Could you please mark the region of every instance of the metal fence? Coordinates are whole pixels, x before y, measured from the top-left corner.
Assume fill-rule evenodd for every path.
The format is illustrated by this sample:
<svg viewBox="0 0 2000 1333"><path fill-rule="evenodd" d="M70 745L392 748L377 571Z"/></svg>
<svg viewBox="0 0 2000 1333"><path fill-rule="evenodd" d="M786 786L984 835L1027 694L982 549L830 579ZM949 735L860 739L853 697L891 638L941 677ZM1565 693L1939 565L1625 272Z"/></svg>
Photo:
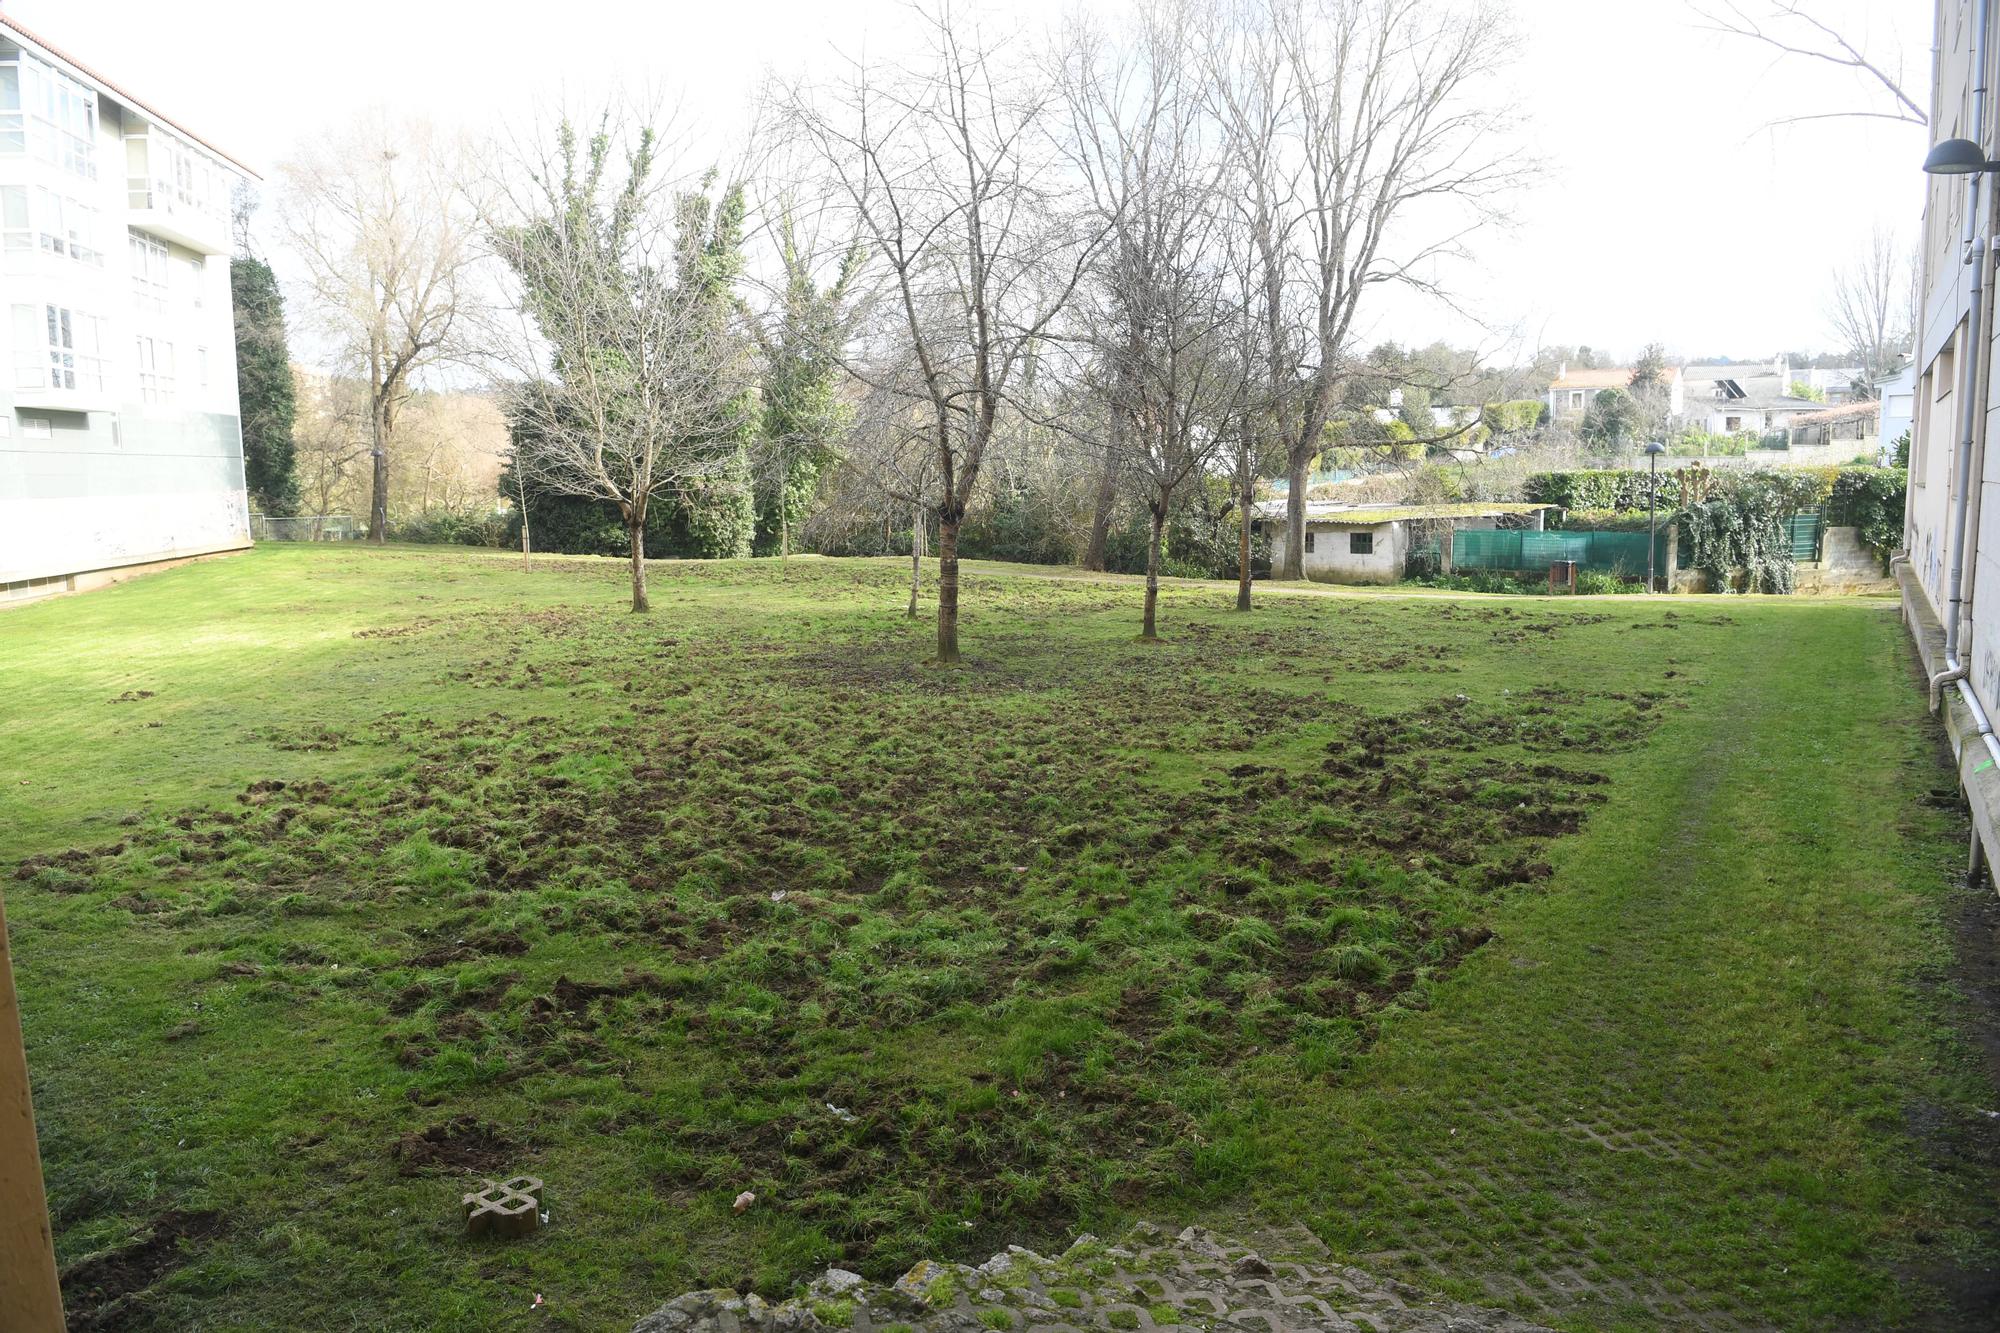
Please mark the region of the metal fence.
<svg viewBox="0 0 2000 1333"><path fill-rule="evenodd" d="M1455 571L1480 569L1544 573L1554 561L1575 561L1580 568L1643 578L1647 570L1649 537L1645 532L1599 531L1552 531L1460 529L1452 535L1452 566ZM1664 553L1660 555L1658 568L1665 569Z"/></svg>
<svg viewBox="0 0 2000 1333"><path fill-rule="evenodd" d="M365 535L365 527L349 515L299 516L269 516L253 513L250 517L252 539L256 541L295 542L341 541L358 540Z"/></svg>

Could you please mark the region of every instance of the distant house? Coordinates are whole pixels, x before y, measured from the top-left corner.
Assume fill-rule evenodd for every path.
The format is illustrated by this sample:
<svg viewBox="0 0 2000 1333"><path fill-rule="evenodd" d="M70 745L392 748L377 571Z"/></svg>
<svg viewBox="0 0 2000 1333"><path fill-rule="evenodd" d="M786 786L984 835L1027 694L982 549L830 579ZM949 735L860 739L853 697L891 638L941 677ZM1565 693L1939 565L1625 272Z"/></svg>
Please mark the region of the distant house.
<svg viewBox="0 0 2000 1333"><path fill-rule="evenodd" d="M1617 367L1596 369L1570 368L1564 363L1547 391L1547 405L1552 420L1579 419L1588 411L1598 394L1608 389L1629 390L1633 375L1632 367ZM1684 411L1685 377L1679 367L1666 367L1663 373L1669 397L1668 414L1677 417Z"/></svg>
<svg viewBox="0 0 2000 1333"><path fill-rule="evenodd" d="M1882 407L1878 440L1882 456L1886 461L1893 457L1897 441L1906 433L1912 430L1915 412L1916 367L1912 363L1891 375L1878 378L1874 386Z"/></svg>
<svg viewBox="0 0 2000 1333"><path fill-rule="evenodd" d="M1847 388L1857 371L1792 371L1786 359L1780 356L1770 363L1686 366L1683 371L1686 388L1685 423L1715 435L1766 434L1788 430L1796 417L1825 410L1830 403L1792 394L1793 384L1803 382L1833 398L1837 382L1841 401L1848 397Z"/></svg>
<svg viewBox="0 0 2000 1333"><path fill-rule="evenodd" d="M1502 518L1527 516L1528 525L1539 530L1543 525L1543 511L1557 506L1516 503L1483 503L1427 505L1311 503L1307 507L1303 568L1308 580L1355 584L1387 584L1404 578L1415 526L1448 524L1455 529L1494 529ZM1287 545L1285 501L1275 501L1258 506L1258 527L1270 534L1273 568L1283 567Z"/></svg>
<svg viewBox="0 0 2000 1333"><path fill-rule="evenodd" d="M1818 450L1829 456L1813 462L1846 462L1859 455L1875 456L1879 448L1880 419L1883 405L1878 401L1864 400L1793 417L1788 433L1788 449L1795 457L1805 450Z"/></svg>

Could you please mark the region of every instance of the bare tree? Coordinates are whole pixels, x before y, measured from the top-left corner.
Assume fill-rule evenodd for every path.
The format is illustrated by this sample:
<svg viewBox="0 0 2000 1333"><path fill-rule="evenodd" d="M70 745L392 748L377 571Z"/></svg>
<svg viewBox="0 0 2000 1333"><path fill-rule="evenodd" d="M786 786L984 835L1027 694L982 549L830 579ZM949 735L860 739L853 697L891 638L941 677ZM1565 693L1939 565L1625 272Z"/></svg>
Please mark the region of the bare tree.
<svg viewBox="0 0 2000 1333"><path fill-rule="evenodd" d="M810 522L821 532L881 520L886 531L907 518L911 534L911 577L906 616L914 620L919 614L921 577L929 517L936 513L941 492L932 421L918 383L920 372L907 365L870 367L866 376L875 386L863 398L843 444L827 504Z"/></svg>
<svg viewBox="0 0 2000 1333"><path fill-rule="evenodd" d="M798 89L790 98L791 121L826 167L828 188L863 243L916 373L910 389L927 408L938 479L939 562L938 663L958 663L958 533L1002 414L1013 401L1052 322L1068 302L1095 245L1076 233L1058 206L1047 125L1051 95L1034 75L1034 62L987 40L945 2L915 11L925 41L918 60L885 68L857 61L837 84L820 92Z"/></svg>
<svg viewBox="0 0 2000 1333"><path fill-rule="evenodd" d="M1292 215L1286 232L1263 239L1262 277L1273 288L1264 305L1281 312L1295 305L1296 332L1267 339L1266 356L1277 358L1265 380L1281 423L1289 483L1286 553L1280 577L1302 578L1307 477L1337 403L1357 314L1369 292L1391 284L1448 302L1438 269L1446 261L1465 258L1467 236L1496 219L1498 198L1521 182L1527 166L1499 142L1510 111L1484 87L1513 47L1504 12L1483 0L1441 5L1428 0L1266 0L1239 13L1235 44L1252 57L1239 65L1217 59L1218 100L1233 124L1240 174L1262 173L1259 189Z"/></svg>
<svg viewBox="0 0 2000 1333"><path fill-rule="evenodd" d="M466 189L475 176L466 146L419 121L396 121L375 110L338 136L313 143L283 168L278 214L285 241L302 268L313 299L312 316L344 365L364 376L368 385L372 478L369 527L372 541L387 540L391 457L396 442L398 414L424 370L462 354L477 340L480 315L475 272L480 260L477 205Z"/></svg>
<svg viewBox="0 0 2000 1333"><path fill-rule="evenodd" d="M312 519L311 536L317 540L329 517L365 497L365 462L369 453L366 389L358 380L309 375L294 369L295 395L298 408L294 426L295 472L299 482L301 515Z"/></svg>
<svg viewBox="0 0 2000 1333"><path fill-rule="evenodd" d="M1114 41L1089 26L1073 29L1059 77L1070 115L1069 154L1107 237L1084 291L1083 332L1104 372L1109 423L1106 435L1107 471L1122 461L1145 480L1150 526L1142 639L1157 639L1156 613L1163 538L1177 491L1205 473L1225 439L1224 419L1237 398L1238 363L1230 357L1224 332L1234 314L1225 292L1228 270L1221 260L1223 213L1219 197L1220 159L1203 102L1192 40L1197 11L1185 0L1161 0L1140 10L1126 41Z"/></svg>
<svg viewBox="0 0 2000 1333"><path fill-rule="evenodd" d="M1214 22L1204 70L1212 112L1224 125L1228 167L1223 190L1236 211L1230 254L1237 296L1234 343L1241 373L1233 458L1239 513L1238 611L1252 609L1251 535L1257 480L1273 470L1287 471L1289 420L1301 392L1299 326L1287 304L1293 234L1299 220L1297 166L1284 151L1294 120L1293 97L1282 46L1274 26L1253 0L1222 10Z"/></svg>
<svg viewBox="0 0 2000 1333"><path fill-rule="evenodd" d="M1690 6L1708 29L1757 43L1786 56L1848 70L1887 98L1884 110L1847 109L1782 117L1773 125L1825 119L1852 118L1888 119L1927 127L1929 120L1926 109L1905 91L1905 77L1900 61L1872 55L1863 49L1864 41L1845 32L1834 21L1824 17L1824 7L1787 0L1768 0L1750 7L1733 0L1717 4L1696 3Z"/></svg>
<svg viewBox="0 0 2000 1333"><path fill-rule="evenodd" d="M522 377L514 408L516 472L550 493L604 500L616 507L628 532L633 612L648 611L644 546L646 516L657 493L685 491L735 464L752 399L748 364L732 306L718 298L700 267L701 247L679 244L659 215L655 176L658 133L642 127L623 148L624 180L613 180L612 167L621 155L607 114L587 142L565 121L540 153L522 164L523 194L513 205L519 220L495 228L495 244L520 282L522 306L540 340L521 344Z"/></svg>
<svg viewBox="0 0 2000 1333"><path fill-rule="evenodd" d="M1872 395L1874 381L1899 367L1909 350L1912 336L1911 292L1913 273L1911 258L1892 233L1877 228L1865 250L1833 274L1827 314L1837 336L1859 359Z"/></svg>

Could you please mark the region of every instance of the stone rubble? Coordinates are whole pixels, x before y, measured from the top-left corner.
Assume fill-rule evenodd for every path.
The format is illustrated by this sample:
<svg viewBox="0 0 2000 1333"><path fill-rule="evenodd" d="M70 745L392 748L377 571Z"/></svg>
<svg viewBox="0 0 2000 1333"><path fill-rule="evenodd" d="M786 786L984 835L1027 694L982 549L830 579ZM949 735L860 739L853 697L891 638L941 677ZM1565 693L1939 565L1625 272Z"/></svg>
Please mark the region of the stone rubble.
<svg viewBox="0 0 2000 1333"><path fill-rule="evenodd" d="M1096 1333L1101 1330L1210 1330L1249 1333L1550 1333L1546 1329L1507 1312L1431 1298L1406 1285L1331 1262L1324 1247L1302 1226L1268 1234L1257 1248L1223 1241L1198 1226L1174 1234L1143 1224L1114 1246L1085 1235L1054 1259L1014 1245L977 1267L923 1260L887 1287L842 1269L828 1269L800 1297L777 1303L727 1290L691 1291L637 1321L632 1333L800 1333L844 1329L860 1333Z"/></svg>

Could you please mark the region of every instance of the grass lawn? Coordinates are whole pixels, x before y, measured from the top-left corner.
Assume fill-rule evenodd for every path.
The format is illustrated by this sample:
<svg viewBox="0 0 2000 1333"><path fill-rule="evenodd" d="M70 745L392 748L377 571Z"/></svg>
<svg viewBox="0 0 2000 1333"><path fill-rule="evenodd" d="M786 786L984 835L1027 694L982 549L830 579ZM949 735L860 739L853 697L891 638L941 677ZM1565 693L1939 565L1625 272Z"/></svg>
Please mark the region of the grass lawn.
<svg viewBox="0 0 2000 1333"><path fill-rule="evenodd" d="M1159 646L1137 643L1137 588L969 568L961 671L925 666L931 623L905 621L899 562L806 560L660 567L652 616L629 616L616 562L519 562L455 551L271 548L0 615L0 853L52 1210L79 1329L616 1329L687 1287L743 1284L775 1296L830 1262L890 1276L921 1256L960 1257L1148 1220L1300 1219L1362 1266L1570 1328L1964 1327L1971 1292L2000 1260L1990 1072L1977 1056L1960 921L1984 900L1957 881L1967 834L1889 602L1269 595L1245 618L1227 586L1166 589ZM546 1180L551 1227L525 1242L465 1241L454 1210L468 1175L529 1171Z"/></svg>

